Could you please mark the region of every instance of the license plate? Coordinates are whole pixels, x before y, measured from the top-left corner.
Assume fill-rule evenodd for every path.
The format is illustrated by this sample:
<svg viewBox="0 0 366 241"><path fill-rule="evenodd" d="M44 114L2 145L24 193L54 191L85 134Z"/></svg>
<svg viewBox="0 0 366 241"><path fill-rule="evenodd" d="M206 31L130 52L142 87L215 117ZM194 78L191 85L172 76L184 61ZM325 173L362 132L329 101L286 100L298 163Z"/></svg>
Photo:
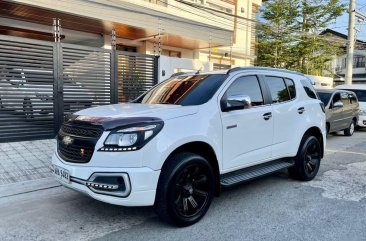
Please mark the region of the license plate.
<svg viewBox="0 0 366 241"><path fill-rule="evenodd" d="M66 183L70 183L70 178L69 171L65 169L55 165L53 167L53 173L57 179L61 180L61 181Z"/></svg>

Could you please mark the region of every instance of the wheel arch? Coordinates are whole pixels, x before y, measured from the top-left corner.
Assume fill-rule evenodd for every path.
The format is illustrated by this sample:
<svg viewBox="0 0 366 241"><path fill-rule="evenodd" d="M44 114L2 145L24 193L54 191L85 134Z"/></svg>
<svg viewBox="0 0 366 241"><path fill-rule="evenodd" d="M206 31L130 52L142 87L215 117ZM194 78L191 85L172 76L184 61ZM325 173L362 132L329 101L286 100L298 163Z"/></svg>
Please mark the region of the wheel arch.
<svg viewBox="0 0 366 241"><path fill-rule="evenodd" d="M321 146L321 153L322 151L321 156L323 159L324 155L324 143L323 136L321 131L318 127L314 126L309 128L308 128L304 134L303 136L307 135L311 135L316 137L319 141Z"/></svg>
<svg viewBox="0 0 366 241"><path fill-rule="evenodd" d="M199 155L203 157L210 163L212 167L214 172L215 182L215 195L217 196L219 195L221 190L220 181L220 176L219 161L218 161L216 153L211 145L205 142L201 141L192 141L194 142L189 142L181 145L173 150L168 156L164 162L164 163L161 169L161 173L163 172L168 163L170 158L176 154L178 153L185 152L190 152ZM160 178L159 176L159 180L160 182Z"/></svg>

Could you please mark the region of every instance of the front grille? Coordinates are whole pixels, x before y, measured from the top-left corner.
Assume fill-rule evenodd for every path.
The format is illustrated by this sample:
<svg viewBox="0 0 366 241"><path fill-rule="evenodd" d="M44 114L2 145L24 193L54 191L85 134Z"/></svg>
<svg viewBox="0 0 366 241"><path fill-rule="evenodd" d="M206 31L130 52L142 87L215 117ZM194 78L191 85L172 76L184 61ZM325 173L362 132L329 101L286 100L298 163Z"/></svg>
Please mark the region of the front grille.
<svg viewBox="0 0 366 241"><path fill-rule="evenodd" d="M58 152L61 158L66 161L70 162L79 163L85 163L89 162L92 156L94 151L94 147L88 147L72 145L66 145L61 142L63 141L58 141Z"/></svg>
<svg viewBox="0 0 366 241"><path fill-rule="evenodd" d="M90 138L98 138L102 135L103 131L103 130L101 127L89 125L74 125L64 124L61 128L61 132L62 132L67 135L77 136L81 137Z"/></svg>
<svg viewBox="0 0 366 241"><path fill-rule="evenodd" d="M103 132L102 126L97 126L89 124L84 124L68 122L68 123L63 124L61 128L57 138L58 146L58 154L64 161L76 163L86 163L90 161L92 157L94 150L96 144Z"/></svg>

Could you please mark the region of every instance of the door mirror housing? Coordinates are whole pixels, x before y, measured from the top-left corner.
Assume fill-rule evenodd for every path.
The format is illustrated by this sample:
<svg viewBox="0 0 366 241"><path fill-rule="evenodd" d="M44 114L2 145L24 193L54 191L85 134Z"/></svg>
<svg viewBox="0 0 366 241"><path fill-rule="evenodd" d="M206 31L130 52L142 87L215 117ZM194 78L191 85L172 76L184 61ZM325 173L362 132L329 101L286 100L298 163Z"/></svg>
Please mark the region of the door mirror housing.
<svg viewBox="0 0 366 241"><path fill-rule="evenodd" d="M248 109L252 106L251 100L249 96L247 95L231 95L224 99L223 98L222 105L222 109L224 112L228 112L233 110Z"/></svg>
<svg viewBox="0 0 366 241"><path fill-rule="evenodd" d="M338 101L333 104L333 108L339 108L343 107L343 103L340 101Z"/></svg>

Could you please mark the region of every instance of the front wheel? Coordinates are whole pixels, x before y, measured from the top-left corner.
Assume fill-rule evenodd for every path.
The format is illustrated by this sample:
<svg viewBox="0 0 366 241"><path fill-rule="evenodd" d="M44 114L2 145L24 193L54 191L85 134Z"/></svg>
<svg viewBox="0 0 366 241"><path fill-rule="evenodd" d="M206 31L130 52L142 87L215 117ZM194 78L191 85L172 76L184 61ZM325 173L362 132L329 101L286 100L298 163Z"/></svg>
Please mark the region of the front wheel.
<svg viewBox="0 0 366 241"><path fill-rule="evenodd" d="M289 168L289 172L292 177L298 180L305 181L309 181L313 179L317 174L320 166L321 156L321 146L319 141L316 137L312 136L305 135L302 139L297 155L295 158L295 166Z"/></svg>
<svg viewBox="0 0 366 241"><path fill-rule="evenodd" d="M214 176L212 168L208 161L204 158L198 155L191 153L185 152L183 153L178 153L167 161L167 165L163 168L159 182L154 207L157 214L162 220L179 226L189 226L199 221L206 213L212 201L214 193Z"/></svg>
<svg viewBox="0 0 366 241"><path fill-rule="evenodd" d="M344 130L344 135L347 136L352 136L354 134L355 128L355 122L356 121L352 120L348 128Z"/></svg>

